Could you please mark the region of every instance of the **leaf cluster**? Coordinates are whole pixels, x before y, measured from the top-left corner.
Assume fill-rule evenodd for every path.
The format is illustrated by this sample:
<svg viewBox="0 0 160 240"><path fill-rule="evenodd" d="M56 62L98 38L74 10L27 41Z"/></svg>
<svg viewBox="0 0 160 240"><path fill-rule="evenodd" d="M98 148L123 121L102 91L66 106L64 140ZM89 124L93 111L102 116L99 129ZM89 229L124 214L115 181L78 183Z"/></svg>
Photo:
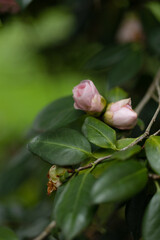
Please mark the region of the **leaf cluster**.
<svg viewBox="0 0 160 240"><path fill-rule="evenodd" d="M73 171L72 175L58 190L54 201L52 218L56 221L57 232L52 234L59 238L61 233L64 239L70 240L74 238L87 228L88 225L92 223L98 209L104 204L110 204L122 206L126 206L126 220L130 229L131 234L137 239L142 235L146 240L156 239L153 230L157 223L149 225L150 218L154 218L154 222L158 222L158 216L151 211L153 206L159 207L159 193L156 193L156 189L148 177L149 172L160 174L159 164L160 154L160 136L152 136L142 145L137 145L127 147L137 139L125 137L125 133L121 131L117 131L107 125L99 119L86 115L83 111L78 111L73 108L73 101L71 96L57 100L42 110L33 123L32 132L35 135L29 143L28 148L32 153L48 163L63 167L70 167ZM132 207L136 202L139 195L142 202L141 214L137 217L137 223L131 223L135 215L135 211ZM153 198L145 211L146 206L148 202L144 201L153 195ZM96 161L103 157L103 162ZM157 234L160 234L158 228L156 228ZM152 189L152 195L150 192L150 186ZM114 91L116 96L117 90Z"/></svg>

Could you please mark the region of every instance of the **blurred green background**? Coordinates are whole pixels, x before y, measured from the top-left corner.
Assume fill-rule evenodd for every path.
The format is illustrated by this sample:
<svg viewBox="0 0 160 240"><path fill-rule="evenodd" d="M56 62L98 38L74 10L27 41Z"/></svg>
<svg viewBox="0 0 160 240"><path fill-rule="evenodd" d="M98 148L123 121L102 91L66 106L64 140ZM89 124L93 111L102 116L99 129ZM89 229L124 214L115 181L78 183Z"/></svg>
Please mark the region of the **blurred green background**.
<svg viewBox="0 0 160 240"><path fill-rule="evenodd" d="M46 196L47 172L50 166L29 154L26 149L26 144L29 138L29 131L34 118L42 108L52 101L63 96L72 94L72 88L82 80L90 79L94 82L101 94L109 98L109 91L112 87L121 86L133 99L134 108L142 97L154 76L160 63L160 3L156 1L107 0L53 0L40 1L36 0L30 1L16 0L21 7L14 15L9 7L6 11L2 11L2 4L0 0L0 127L1 131L0 140L0 224L8 226L15 230L20 239L30 239L37 235L49 222L50 210L54 196ZM154 111L155 101L150 101L150 111L143 111L141 116L146 124Z"/></svg>

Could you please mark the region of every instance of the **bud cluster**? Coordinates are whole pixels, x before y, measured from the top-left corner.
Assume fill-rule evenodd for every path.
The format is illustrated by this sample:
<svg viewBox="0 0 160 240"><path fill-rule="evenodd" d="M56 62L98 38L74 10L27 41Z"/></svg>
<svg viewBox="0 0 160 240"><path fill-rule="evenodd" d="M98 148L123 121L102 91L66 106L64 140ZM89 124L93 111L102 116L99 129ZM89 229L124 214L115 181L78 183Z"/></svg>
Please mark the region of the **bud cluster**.
<svg viewBox="0 0 160 240"><path fill-rule="evenodd" d="M137 114L132 108L131 104L131 100L130 98L126 99L123 99L114 103L110 103L106 109L106 100L99 93L95 86L91 80L84 80L78 85L74 87L73 91L74 105L75 109L79 109L84 111L91 115L95 116L99 116L103 114L104 112L103 118L104 122L113 127L123 130L127 130L131 129L136 125L137 119Z"/></svg>

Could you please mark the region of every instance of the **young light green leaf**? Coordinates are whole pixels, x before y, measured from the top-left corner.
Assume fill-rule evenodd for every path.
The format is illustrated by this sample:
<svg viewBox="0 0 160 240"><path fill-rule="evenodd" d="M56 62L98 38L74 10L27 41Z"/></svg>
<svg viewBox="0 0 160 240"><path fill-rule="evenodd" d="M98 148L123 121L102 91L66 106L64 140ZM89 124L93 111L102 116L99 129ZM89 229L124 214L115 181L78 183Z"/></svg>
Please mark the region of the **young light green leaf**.
<svg viewBox="0 0 160 240"><path fill-rule="evenodd" d="M110 102L114 102L118 101L122 99L128 98L128 93L126 92L122 89L118 87L116 87L112 89L108 92L107 96L107 100Z"/></svg>
<svg viewBox="0 0 160 240"><path fill-rule="evenodd" d="M127 55L128 51L130 52L130 45L128 44L124 44L126 45L121 45L111 46L99 52L88 61L85 68L88 69L94 69L98 70L101 69L106 68L120 61Z"/></svg>
<svg viewBox="0 0 160 240"><path fill-rule="evenodd" d="M159 240L160 238L160 213L159 215L160 209L160 192L157 192L153 197L150 202L145 212L142 225L142 235L144 240Z"/></svg>
<svg viewBox="0 0 160 240"><path fill-rule="evenodd" d="M139 71L142 65L143 61L143 55L141 51L139 50L132 50L126 57L115 65L108 73L107 80L110 86L111 87L123 84L129 80L131 80Z"/></svg>
<svg viewBox="0 0 160 240"><path fill-rule="evenodd" d="M72 239L79 233L88 225L91 220L93 216L93 209L91 205L91 201L90 190L93 185L95 180L93 176L89 173L90 174L83 174L75 177L69 181L67 185L63 191L60 195L55 205L54 210L54 218L56 221L57 225L61 228L63 233L65 237L65 239L69 240Z"/></svg>
<svg viewBox="0 0 160 240"><path fill-rule="evenodd" d="M89 143L86 138L77 131L76 130L64 128L65 129L59 129L56 131L52 133L45 133L34 138L28 145L29 150L33 153L49 163L58 165L62 166L78 164L90 156L91 156L91 147Z"/></svg>
<svg viewBox="0 0 160 240"><path fill-rule="evenodd" d="M131 161L120 162L108 168L103 174L96 182L93 187L92 192L92 198L94 203L113 202L120 201L124 201L130 198L135 195L140 191L143 189L147 182L147 169L145 168L139 163L135 161L129 160Z"/></svg>
<svg viewBox="0 0 160 240"><path fill-rule="evenodd" d="M55 130L58 128L63 127L79 118L84 112L76 110L75 110L73 106L74 102L72 96L68 96L68 97L61 98L53 102L43 109L39 114L35 120L33 124L33 129L40 132L44 132L50 130Z"/></svg>
<svg viewBox="0 0 160 240"><path fill-rule="evenodd" d="M146 141L145 146L145 147L147 158L151 167L156 173L160 174L160 136L152 136Z"/></svg>
<svg viewBox="0 0 160 240"><path fill-rule="evenodd" d="M87 119L86 117L84 124L82 128L82 130L84 134L88 139L89 141L98 146L103 148L107 148L116 149L116 145L115 147L116 141L116 134L114 130L106 124L101 121L97 119L92 117L88 117Z"/></svg>
<svg viewBox="0 0 160 240"><path fill-rule="evenodd" d="M18 238L14 232L10 229L6 227L2 226L0 226L0 240L18 240Z"/></svg>

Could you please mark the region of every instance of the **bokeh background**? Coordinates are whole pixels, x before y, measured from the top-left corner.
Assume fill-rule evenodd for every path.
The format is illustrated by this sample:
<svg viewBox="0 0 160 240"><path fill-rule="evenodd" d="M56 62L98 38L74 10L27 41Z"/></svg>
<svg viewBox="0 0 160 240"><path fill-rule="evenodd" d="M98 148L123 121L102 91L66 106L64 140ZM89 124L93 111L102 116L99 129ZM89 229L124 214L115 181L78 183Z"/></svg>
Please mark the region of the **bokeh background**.
<svg viewBox="0 0 160 240"><path fill-rule="evenodd" d="M160 64L160 1L118 0L32 0L19 0L15 1L9 0L0 0L0 131L0 225L7 226L14 230L20 239L33 239L50 221L50 210L53 203L54 194L49 198L46 193L47 173L50 166L40 160L33 157L27 150L27 141L31 138L30 131L32 122L40 110L52 101L63 96L70 95L74 86L84 79L92 79L101 94L111 100L111 90L118 86L124 90L116 88L117 94L124 97L131 96L134 108L139 102L153 78ZM127 226L120 223L124 221L120 216L118 223L112 223L117 226L117 232L110 232L107 239L127 239ZM157 104L153 99L146 110L144 109L140 116L146 125L152 115ZM86 239L102 239L90 233ZM141 130L137 128L134 134L138 134Z"/></svg>

